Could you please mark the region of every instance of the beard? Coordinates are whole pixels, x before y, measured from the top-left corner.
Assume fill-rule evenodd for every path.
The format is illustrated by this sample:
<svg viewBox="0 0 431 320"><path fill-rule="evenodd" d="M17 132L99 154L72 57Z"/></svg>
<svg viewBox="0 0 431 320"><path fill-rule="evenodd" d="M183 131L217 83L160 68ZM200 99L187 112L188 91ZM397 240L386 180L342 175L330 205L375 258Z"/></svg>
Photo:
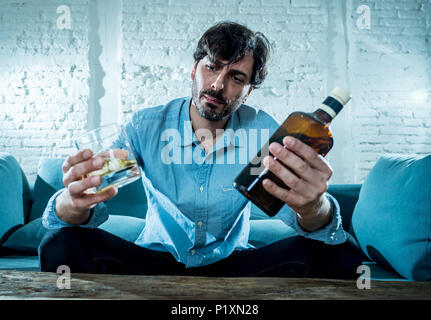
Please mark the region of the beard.
<svg viewBox="0 0 431 320"><path fill-rule="evenodd" d="M241 95L231 99L227 99L222 95L221 91L217 91L209 89L198 91L196 77L192 84L192 99L193 103L196 107L198 114L202 117L210 121L215 122L220 121L226 119L232 115L238 108L241 104ZM223 109L217 113L217 106L209 102L206 102L202 104L200 102L201 98L206 95L213 98L218 100L224 104Z"/></svg>

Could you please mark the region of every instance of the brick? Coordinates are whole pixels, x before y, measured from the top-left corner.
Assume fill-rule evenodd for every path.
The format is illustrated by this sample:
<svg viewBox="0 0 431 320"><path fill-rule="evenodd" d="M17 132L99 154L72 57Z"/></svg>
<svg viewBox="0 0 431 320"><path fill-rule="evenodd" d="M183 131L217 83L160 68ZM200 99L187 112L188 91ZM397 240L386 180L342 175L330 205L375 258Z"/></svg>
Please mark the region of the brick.
<svg viewBox="0 0 431 320"><path fill-rule="evenodd" d="M389 18L380 18L379 21L379 25L386 26L403 26L424 27L426 24L424 19L420 17L419 17L415 19L409 19Z"/></svg>
<svg viewBox="0 0 431 320"><path fill-rule="evenodd" d="M419 127L404 127L400 126L388 127L385 126L380 129L382 135L397 135L402 136L419 135L421 136L426 135L429 130L425 128Z"/></svg>
<svg viewBox="0 0 431 320"><path fill-rule="evenodd" d="M389 1L380 0L375 2L375 9L380 10L392 10L396 9L405 10L419 10L421 7L421 1L414 1L416 0L402 2L389 0Z"/></svg>
<svg viewBox="0 0 431 320"><path fill-rule="evenodd" d="M294 8L320 8L322 3L321 1L317 0L290 0L291 6Z"/></svg>

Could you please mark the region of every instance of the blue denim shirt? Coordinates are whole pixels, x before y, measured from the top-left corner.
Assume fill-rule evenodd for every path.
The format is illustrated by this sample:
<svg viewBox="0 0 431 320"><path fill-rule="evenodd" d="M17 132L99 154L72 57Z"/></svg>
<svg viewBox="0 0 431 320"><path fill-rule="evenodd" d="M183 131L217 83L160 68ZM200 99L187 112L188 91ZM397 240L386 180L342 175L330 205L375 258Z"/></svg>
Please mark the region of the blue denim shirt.
<svg viewBox="0 0 431 320"><path fill-rule="evenodd" d="M189 267L206 265L227 257L234 251L252 247L248 242L250 227L250 201L232 187L233 180L255 155L279 125L273 118L263 111L243 104L230 118L222 136L207 154L194 135L190 119L190 97L174 100L163 106L143 109L136 112L126 126L131 144L143 173L142 178L148 201L148 209L145 226L135 243L140 246L155 250L170 252L178 261ZM342 227L338 203L331 195L326 194L333 207L332 221L322 229L312 232L307 232L300 227L297 221L295 213L286 204L276 216L295 229L298 234L330 244L343 243L347 239ZM55 199L61 190L51 198L43 215L43 224L47 229L70 226L58 218L55 212ZM109 214L104 203L100 203L93 208L90 221L81 227L95 228L108 219Z"/></svg>

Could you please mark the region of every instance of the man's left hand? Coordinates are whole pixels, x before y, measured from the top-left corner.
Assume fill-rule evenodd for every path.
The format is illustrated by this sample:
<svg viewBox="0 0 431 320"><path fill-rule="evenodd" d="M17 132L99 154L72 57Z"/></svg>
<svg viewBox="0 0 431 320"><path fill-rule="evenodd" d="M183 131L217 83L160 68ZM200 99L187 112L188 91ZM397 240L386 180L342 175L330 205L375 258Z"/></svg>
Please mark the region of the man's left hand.
<svg viewBox="0 0 431 320"><path fill-rule="evenodd" d="M290 189L282 188L269 179L264 179L263 184L264 188L270 193L284 202L297 213L298 222L302 228L308 231L313 231L319 229L327 223L331 217L331 204L324 194L328 188L328 182L333 172L328 162L320 155L309 146L297 139L287 135L283 140L284 147L278 143L275 142L270 145L270 152L278 159L276 160L270 155L265 157L263 161L264 165L280 179Z"/></svg>

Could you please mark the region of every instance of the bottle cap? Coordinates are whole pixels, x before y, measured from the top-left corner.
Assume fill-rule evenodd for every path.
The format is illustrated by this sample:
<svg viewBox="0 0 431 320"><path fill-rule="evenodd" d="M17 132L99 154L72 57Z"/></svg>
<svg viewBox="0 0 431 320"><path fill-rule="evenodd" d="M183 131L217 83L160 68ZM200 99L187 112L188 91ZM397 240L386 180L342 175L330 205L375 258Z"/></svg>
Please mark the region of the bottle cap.
<svg viewBox="0 0 431 320"><path fill-rule="evenodd" d="M338 100L342 105L346 105L350 100L352 96L351 97L351 93L344 89L344 88L336 86L338 87L334 88L330 94L330 96Z"/></svg>
<svg viewBox="0 0 431 320"><path fill-rule="evenodd" d="M324 100L320 108L330 115L333 118L343 109L344 105L348 103L348 102L351 98L351 93L346 90L340 87L335 87L337 88L333 89L329 96Z"/></svg>

